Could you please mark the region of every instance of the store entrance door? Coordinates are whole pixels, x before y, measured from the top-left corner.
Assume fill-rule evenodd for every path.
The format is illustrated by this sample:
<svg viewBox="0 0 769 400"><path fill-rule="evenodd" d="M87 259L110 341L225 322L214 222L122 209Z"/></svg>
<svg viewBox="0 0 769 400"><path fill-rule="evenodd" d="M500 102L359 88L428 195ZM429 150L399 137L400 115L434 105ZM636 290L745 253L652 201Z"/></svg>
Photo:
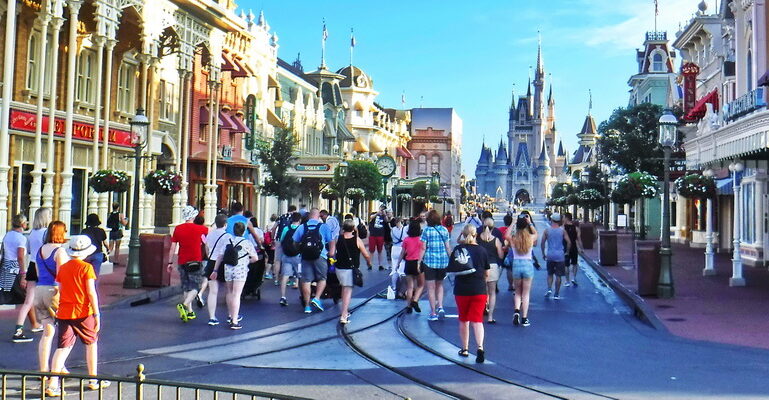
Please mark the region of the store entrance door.
<svg viewBox="0 0 769 400"><path fill-rule="evenodd" d="M72 201L71 205L72 209L71 214L71 225L69 231L71 235L76 235L80 233L83 228L83 225L85 221L85 214L87 197L86 194L87 189L86 176L86 170L82 169L73 169L72 188Z"/></svg>

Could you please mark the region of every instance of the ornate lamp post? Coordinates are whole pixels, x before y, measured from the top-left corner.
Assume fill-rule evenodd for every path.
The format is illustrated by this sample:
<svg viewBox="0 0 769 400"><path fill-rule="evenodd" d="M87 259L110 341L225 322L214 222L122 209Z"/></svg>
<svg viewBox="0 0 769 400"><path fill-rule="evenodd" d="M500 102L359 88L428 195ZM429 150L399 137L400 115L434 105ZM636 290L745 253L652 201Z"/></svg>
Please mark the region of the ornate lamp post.
<svg viewBox="0 0 769 400"><path fill-rule="evenodd" d="M740 193L741 189L740 181L744 167L742 163L738 162L734 162L729 165L729 170L733 172L734 210L733 221L734 219L733 246L734 247L732 260L733 266L733 274L729 282L729 286L745 286L745 281L742 272L741 249L741 229L742 225L741 216L741 209L740 205L741 199Z"/></svg>
<svg viewBox="0 0 769 400"><path fill-rule="evenodd" d="M443 215L447 214L446 213L446 201L448 194L448 192L446 188L444 188L446 187L442 188L441 192L443 203Z"/></svg>
<svg viewBox="0 0 769 400"><path fill-rule="evenodd" d="M134 186L131 217L131 233L129 243L129 252L126 273L123 284L123 288L140 288L142 285L140 273L140 268L139 249L140 245L139 236L139 219L140 175L140 161L147 157L142 155L142 151L148 146L148 131L149 121L144 113L144 109L139 108L133 118L130 122L132 143L134 146L134 154L128 157L134 159Z"/></svg>
<svg viewBox="0 0 769 400"><path fill-rule="evenodd" d="M674 295L674 288L672 272L672 254L670 238L670 194L669 190L670 172L670 162L672 147L675 143L678 121L670 109L665 109L659 120L659 135L658 142L662 146L664 154L663 195L662 236L662 240L660 252L661 258L661 269L657 289L657 294L659 298L672 298Z"/></svg>
<svg viewBox="0 0 769 400"><path fill-rule="evenodd" d="M582 184L586 184L589 183L590 179L590 173L585 169L583 170L582 170L580 175L581 181ZM583 216L584 222L591 222L589 216L590 211L587 207L583 207Z"/></svg>
<svg viewBox="0 0 769 400"><path fill-rule="evenodd" d="M715 275L714 262L713 239L714 239L713 230L713 202L712 198L707 198L706 203L706 238L705 261L705 267L703 271L703 276L710 276ZM714 172L712 169L703 170L703 175L710 178L714 177Z"/></svg>
<svg viewBox="0 0 769 400"><path fill-rule="evenodd" d="M603 183L604 193L606 197L606 200L602 208L602 222L604 226L604 229L612 229L614 224L613 225L614 216L610 207L609 194L610 196L608 177L610 173L611 169L608 164L601 164L600 168L603 176Z"/></svg>
<svg viewBox="0 0 769 400"><path fill-rule="evenodd" d="M341 160L338 166L339 170L339 176L342 178L341 181L342 184L340 188L339 199L339 209L340 214L345 214L344 203L346 187L346 177L348 176L349 166L347 162L346 157Z"/></svg>

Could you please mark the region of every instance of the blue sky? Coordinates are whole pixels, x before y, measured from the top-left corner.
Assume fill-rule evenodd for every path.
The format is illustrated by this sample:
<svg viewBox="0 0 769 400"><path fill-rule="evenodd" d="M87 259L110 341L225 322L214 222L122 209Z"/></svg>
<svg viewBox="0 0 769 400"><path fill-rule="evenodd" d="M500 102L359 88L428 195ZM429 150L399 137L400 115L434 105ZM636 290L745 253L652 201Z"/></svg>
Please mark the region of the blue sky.
<svg viewBox="0 0 769 400"><path fill-rule="evenodd" d="M406 107L454 107L464 122L462 169L472 177L483 137L496 146L507 129L508 112L514 83L517 96L525 94L529 70L536 62L537 30L541 31L545 68L554 87L558 131L571 153L576 147L576 136L588 110L588 88L593 92L593 115L598 123L607 118L616 107L627 105L628 95L627 79L636 71L635 48L641 47L645 32L654 29L654 0L458 0L377 1L238 0L241 9L264 10L267 22L279 37L279 56L290 62L300 53L306 72L319 66L322 21L325 17L329 35L327 46L327 63L332 70L348 65L350 57L350 29L354 28L357 43L353 62L372 77L380 105L397 108L401 106L401 94L405 91ZM690 18L698 2L693 0L659 0L658 30L666 30L672 39L679 25ZM717 0L707 0L712 11Z"/></svg>

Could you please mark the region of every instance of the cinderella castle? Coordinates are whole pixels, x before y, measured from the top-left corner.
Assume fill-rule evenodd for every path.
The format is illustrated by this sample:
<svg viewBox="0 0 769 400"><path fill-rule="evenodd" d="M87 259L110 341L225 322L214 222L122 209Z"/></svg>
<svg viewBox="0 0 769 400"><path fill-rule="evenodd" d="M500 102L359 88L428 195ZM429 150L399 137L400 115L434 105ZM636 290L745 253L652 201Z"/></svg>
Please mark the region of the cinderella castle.
<svg viewBox="0 0 769 400"><path fill-rule="evenodd" d="M595 142L597 136L595 123L589 113L582 130L578 136L581 144L570 160L556 129L555 101L551 84L545 100L545 70L542 57L541 46L539 44L533 84L530 77L527 87L527 95L516 98L514 92L509 111L509 128L507 132L507 143L501 138L496 153L484 143L475 171L477 193L522 204L529 203L544 204L553 186L560 182L571 182L570 166L583 165L593 159Z"/></svg>

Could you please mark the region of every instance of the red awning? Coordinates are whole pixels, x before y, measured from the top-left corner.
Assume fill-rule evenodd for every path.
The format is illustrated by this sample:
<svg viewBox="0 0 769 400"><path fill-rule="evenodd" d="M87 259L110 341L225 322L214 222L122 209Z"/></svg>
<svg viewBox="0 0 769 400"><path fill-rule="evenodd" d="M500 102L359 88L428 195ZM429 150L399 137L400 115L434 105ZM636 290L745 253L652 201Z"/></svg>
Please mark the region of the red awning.
<svg viewBox="0 0 769 400"><path fill-rule="evenodd" d="M698 100L693 108L685 115L684 119L688 121L696 121L703 118L707 110L705 105L709 103L713 105L713 110L718 112L719 106L719 102L718 89L713 90Z"/></svg>
<svg viewBox="0 0 769 400"><path fill-rule="evenodd" d="M199 123L201 126L208 125L210 116L209 114L208 107L204 106L201 106L199 111ZM218 122L218 125L222 126L222 123L221 118Z"/></svg>
<svg viewBox="0 0 769 400"><path fill-rule="evenodd" d="M237 130L237 126L232 122L231 117L227 114L221 111L219 113L219 117L221 129L226 129L231 131L235 131Z"/></svg>
<svg viewBox="0 0 769 400"><path fill-rule="evenodd" d="M412 159L414 158L411 152L407 149L403 147L398 147L396 150L396 155L408 159Z"/></svg>
<svg viewBox="0 0 769 400"><path fill-rule="evenodd" d="M250 133L250 131L248 128L239 117L235 116L231 116L230 119L234 126L235 124L235 128L231 130L231 132L236 133L240 132L245 133Z"/></svg>
<svg viewBox="0 0 769 400"><path fill-rule="evenodd" d="M230 58L228 54L229 53L223 52L222 55L223 62L221 66L221 70L224 71L236 71L236 68Z"/></svg>
<svg viewBox="0 0 769 400"><path fill-rule="evenodd" d="M243 77L247 77L250 75L249 71L244 65L238 58L233 58L232 60L238 70L237 71L233 70L231 74L233 78Z"/></svg>

